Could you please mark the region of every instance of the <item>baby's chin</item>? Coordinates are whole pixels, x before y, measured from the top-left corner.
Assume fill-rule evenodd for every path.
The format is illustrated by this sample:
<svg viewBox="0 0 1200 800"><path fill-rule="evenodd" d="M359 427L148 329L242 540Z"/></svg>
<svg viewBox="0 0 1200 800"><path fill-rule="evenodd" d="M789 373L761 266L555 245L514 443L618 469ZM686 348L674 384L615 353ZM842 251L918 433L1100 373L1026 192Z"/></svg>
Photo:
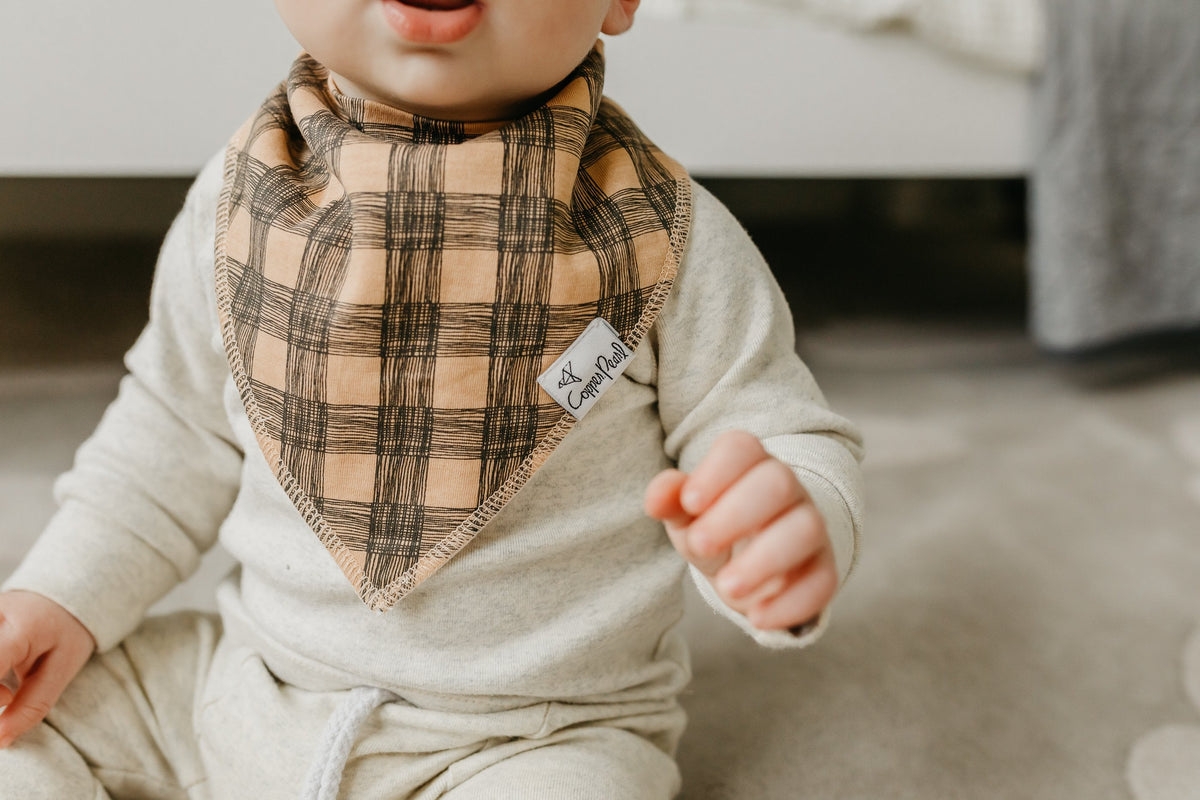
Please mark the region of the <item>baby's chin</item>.
<svg viewBox="0 0 1200 800"><path fill-rule="evenodd" d="M486 91L486 84L479 80L443 80L439 82L427 82L407 80L413 76L409 73L401 86L399 82L371 87L351 81L337 83L344 92L372 99L417 115L437 119L465 122L483 122L515 119L542 104L557 87L558 83L543 89L522 88L515 90L502 90ZM347 91L347 86L359 89Z"/></svg>

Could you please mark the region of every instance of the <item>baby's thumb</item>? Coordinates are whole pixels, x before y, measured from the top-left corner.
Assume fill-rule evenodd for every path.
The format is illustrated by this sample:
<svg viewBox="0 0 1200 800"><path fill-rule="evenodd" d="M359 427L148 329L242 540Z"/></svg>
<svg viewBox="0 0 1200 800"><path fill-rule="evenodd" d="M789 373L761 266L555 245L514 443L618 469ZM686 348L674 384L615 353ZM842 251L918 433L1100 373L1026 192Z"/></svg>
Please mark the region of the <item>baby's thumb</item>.
<svg viewBox="0 0 1200 800"><path fill-rule="evenodd" d="M680 493L688 475L676 469L666 469L653 478L647 487L645 495L645 510L648 515L665 523L677 527L686 527L694 518L684 510L680 502Z"/></svg>
<svg viewBox="0 0 1200 800"><path fill-rule="evenodd" d="M684 510L680 502L680 492L687 478L687 474L675 469L668 469L658 474L648 485L645 496L645 511L649 516L662 521L673 544L686 558L688 554L686 546L686 528L695 518Z"/></svg>
<svg viewBox="0 0 1200 800"><path fill-rule="evenodd" d="M16 675L14 670L10 668L4 676L0 677L0 708L7 706L15 694L19 686L19 680Z"/></svg>

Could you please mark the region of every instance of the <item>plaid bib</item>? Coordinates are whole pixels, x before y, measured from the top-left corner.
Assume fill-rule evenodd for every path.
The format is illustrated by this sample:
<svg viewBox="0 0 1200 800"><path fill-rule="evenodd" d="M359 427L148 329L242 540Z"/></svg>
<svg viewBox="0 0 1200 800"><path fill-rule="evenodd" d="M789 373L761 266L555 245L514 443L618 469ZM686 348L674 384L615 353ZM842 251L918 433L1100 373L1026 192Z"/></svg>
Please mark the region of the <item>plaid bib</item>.
<svg viewBox="0 0 1200 800"><path fill-rule="evenodd" d="M228 146L217 222L215 284L224 347L247 415L263 454L287 495L370 609L387 610L465 546L523 486L577 422L540 387L537 379L598 316L610 323L630 351L643 339L666 299L690 229L690 182L683 168L660 152L616 105L602 97L604 58L599 44L546 104L510 123L480 124L433 120L339 93L323 66L301 54L286 79L237 133Z"/></svg>

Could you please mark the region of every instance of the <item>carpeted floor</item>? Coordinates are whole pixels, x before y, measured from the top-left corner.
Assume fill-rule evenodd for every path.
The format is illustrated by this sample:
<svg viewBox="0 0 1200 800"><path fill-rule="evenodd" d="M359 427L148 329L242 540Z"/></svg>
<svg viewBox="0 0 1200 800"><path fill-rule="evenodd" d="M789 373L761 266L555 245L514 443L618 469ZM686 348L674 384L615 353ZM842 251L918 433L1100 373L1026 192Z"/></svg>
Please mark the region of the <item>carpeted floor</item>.
<svg viewBox="0 0 1200 800"><path fill-rule="evenodd" d="M858 567L838 601L829 635L810 652L767 653L696 604L686 623L694 648L695 681L685 700L692 722L680 753L687 800L763 800L799 798L1067 798L1110 799L1169 800L1198 796L1181 771L1200 738L1200 700L1195 673L1185 679L1182 652L1200 617L1200 364L1167 355L1064 364L1036 355L1017 326L854 322L803 333L801 348L833 404L861 424L868 439L869 524ZM114 368L0 372L0 573L7 573L51 511L50 484L94 424L116 385ZM164 607L208 603L209 586L228 562L216 557ZM1200 670L1193 641L1188 669Z"/></svg>

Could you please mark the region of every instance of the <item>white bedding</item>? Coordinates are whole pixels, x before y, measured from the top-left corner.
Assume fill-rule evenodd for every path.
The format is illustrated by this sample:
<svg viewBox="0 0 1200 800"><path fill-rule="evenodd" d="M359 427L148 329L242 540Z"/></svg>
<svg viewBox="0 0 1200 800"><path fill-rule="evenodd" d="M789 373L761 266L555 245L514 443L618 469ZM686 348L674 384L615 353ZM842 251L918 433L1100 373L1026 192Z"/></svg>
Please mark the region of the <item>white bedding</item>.
<svg viewBox="0 0 1200 800"><path fill-rule="evenodd" d="M908 27L921 38L937 46L972 58L984 64L1024 74L1036 72L1044 57L1045 21L1044 0L645 0L645 12L651 15L671 17L733 17L759 11L813 13L854 29L869 30L899 26Z"/></svg>

